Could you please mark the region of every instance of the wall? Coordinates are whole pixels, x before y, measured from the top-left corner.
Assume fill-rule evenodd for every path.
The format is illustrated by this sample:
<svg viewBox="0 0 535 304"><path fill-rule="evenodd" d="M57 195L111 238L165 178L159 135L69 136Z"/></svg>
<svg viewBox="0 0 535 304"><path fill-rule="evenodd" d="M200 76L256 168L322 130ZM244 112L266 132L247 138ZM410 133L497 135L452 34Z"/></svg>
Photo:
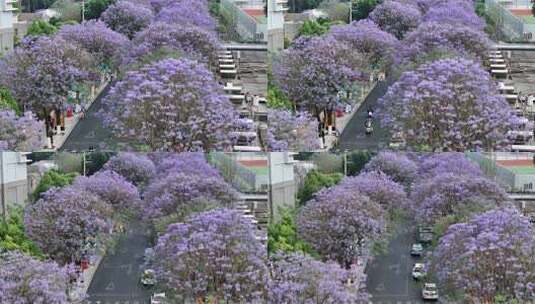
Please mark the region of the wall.
<svg viewBox="0 0 535 304"><path fill-rule="evenodd" d="M0 152L0 213L7 209L8 206L14 204L24 204L28 198L28 190L27 173L26 158L24 154L17 152Z"/></svg>

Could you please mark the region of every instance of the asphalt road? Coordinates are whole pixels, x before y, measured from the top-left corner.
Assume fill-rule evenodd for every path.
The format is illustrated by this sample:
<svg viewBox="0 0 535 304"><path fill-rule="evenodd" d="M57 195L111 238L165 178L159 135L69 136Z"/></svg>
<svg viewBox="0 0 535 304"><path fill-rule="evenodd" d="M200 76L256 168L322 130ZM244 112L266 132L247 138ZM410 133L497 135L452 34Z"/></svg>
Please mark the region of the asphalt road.
<svg viewBox="0 0 535 304"><path fill-rule="evenodd" d="M101 120L96 114L103 108L103 99L108 93L112 85L111 83L99 94L91 106L86 111L85 118L79 121L66 140L60 150L63 151L86 151L94 149L95 150L115 150L125 146L126 145L112 135L111 130L103 127Z"/></svg>
<svg viewBox="0 0 535 304"><path fill-rule="evenodd" d="M127 229L126 233L118 243L116 248L115 253L109 253L104 257L95 274L87 292L89 297L85 304L144 304L150 301L151 290L142 286L139 281L143 270L142 267L145 248L149 246L144 227L138 223L133 223Z"/></svg>
<svg viewBox="0 0 535 304"><path fill-rule="evenodd" d="M367 289L372 295L372 302L375 304L407 304L424 303L421 297L421 288L420 283L412 279L411 273L413 265L424 258L412 257L410 254L410 248L415 241L415 227L407 221L401 224L395 229L396 234L389 244L389 249L386 255L377 256L367 267Z"/></svg>
<svg viewBox="0 0 535 304"><path fill-rule="evenodd" d="M395 80L389 77L386 81L379 82L367 96L357 111L348 123L341 135L339 149L344 150L350 150L363 149L375 151L383 150L388 148L389 138L390 136L387 130L381 127L379 121L376 117L380 110L378 107L378 99L385 95L389 87ZM364 126L368 115L368 109L370 108L374 110L373 133L369 135L366 135Z"/></svg>

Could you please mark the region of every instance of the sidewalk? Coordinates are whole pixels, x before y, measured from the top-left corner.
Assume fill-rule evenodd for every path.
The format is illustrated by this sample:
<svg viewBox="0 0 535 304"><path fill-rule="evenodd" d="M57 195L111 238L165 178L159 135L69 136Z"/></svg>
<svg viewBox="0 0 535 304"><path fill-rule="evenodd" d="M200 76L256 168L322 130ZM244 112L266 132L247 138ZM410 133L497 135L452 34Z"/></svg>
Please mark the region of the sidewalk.
<svg viewBox="0 0 535 304"><path fill-rule="evenodd" d="M90 257L90 264L89 268L82 272L81 276L77 279L76 285L69 295L70 301L72 303L81 303L86 299L87 295L87 291L91 283L92 279L102 260L104 256L103 252L99 254L98 253Z"/></svg>
<svg viewBox="0 0 535 304"><path fill-rule="evenodd" d="M339 135L338 137L334 133L330 133L325 136L325 147L319 151L327 151L331 149L335 144L339 136L341 135L346 126L355 114L357 112L369 93L370 93L378 82L373 82L369 88L368 87L362 97L361 95L355 104L354 104L350 113L344 113L344 115L340 117L336 117L335 125Z"/></svg>
<svg viewBox="0 0 535 304"><path fill-rule="evenodd" d="M76 126L79 121L80 121L81 117L80 113L73 113L73 117L65 117L65 130L62 134L59 130L53 137L54 148L51 147L49 138L45 136L44 139L45 141L43 147L48 147L41 150L50 152L59 150L63 145L65 141ZM86 112L103 90L111 81L107 80L98 87L95 90L94 96L84 105L86 110Z"/></svg>

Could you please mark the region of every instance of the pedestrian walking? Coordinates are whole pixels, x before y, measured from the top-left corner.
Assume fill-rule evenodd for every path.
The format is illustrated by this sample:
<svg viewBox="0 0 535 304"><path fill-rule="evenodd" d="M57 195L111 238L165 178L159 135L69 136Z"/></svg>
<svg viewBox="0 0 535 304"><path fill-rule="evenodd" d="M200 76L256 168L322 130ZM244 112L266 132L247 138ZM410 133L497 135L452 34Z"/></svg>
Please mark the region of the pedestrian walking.
<svg viewBox="0 0 535 304"><path fill-rule="evenodd" d="M85 105L82 105L80 109L80 119L84 119L85 117Z"/></svg>

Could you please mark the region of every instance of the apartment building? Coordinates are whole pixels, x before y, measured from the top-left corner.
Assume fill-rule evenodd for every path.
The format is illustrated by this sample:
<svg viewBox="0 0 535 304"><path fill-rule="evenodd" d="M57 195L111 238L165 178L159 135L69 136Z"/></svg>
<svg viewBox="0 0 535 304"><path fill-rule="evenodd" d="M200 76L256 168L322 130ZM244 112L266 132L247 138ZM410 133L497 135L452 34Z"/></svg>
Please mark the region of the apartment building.
<svg viewBox="0 0 535 304"><path fill-rule="evenodd" d="M0 210L1 216L6 216L9 205L20 204L24 204L28 198L28 191L27 168L28 159L26 157L26 153L16 152L0 152Z"/></svg>

